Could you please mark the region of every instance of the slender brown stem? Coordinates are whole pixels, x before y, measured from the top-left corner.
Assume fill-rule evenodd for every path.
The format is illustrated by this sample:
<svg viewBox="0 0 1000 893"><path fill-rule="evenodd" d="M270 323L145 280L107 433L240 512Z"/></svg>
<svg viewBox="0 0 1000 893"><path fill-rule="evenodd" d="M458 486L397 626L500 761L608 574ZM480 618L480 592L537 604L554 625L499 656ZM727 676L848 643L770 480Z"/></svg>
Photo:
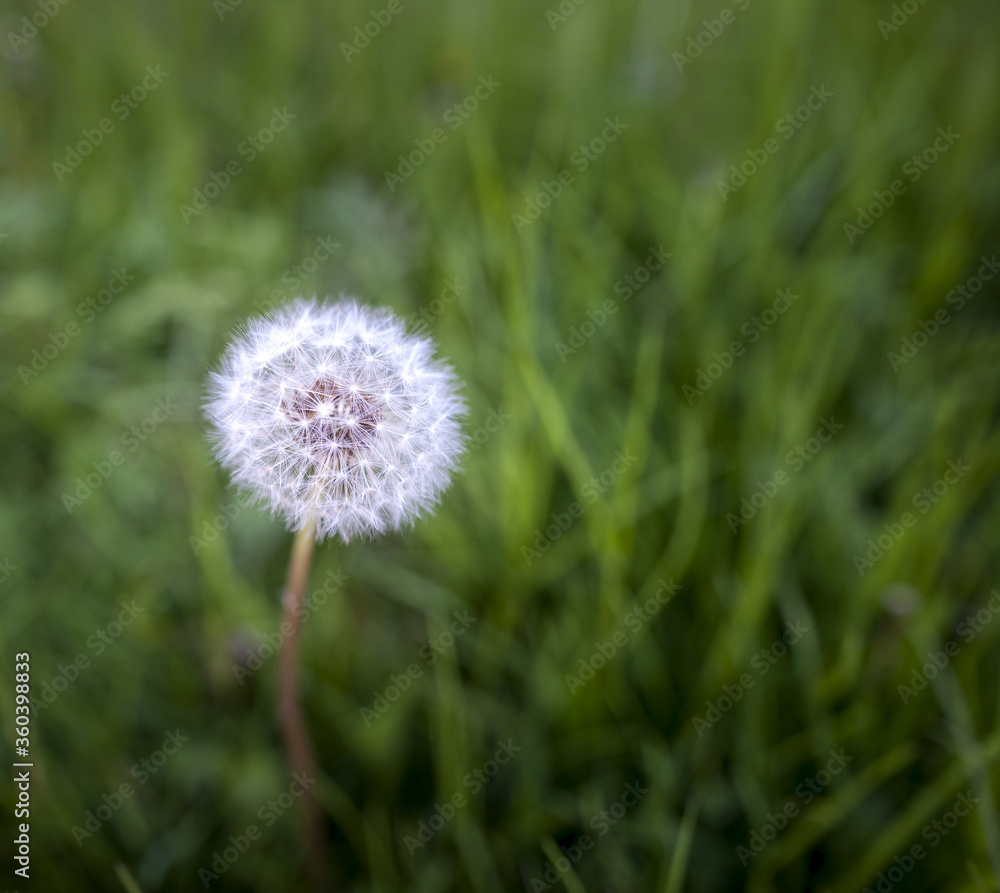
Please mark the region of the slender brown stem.
<svg viewBox="0 0 1000 893"><path fill-rule="evenodd" d="M306 864L311 888L317 893L330 892L325 835L323 831L323 818L316 795L317 774L313 749L305 725L301 704L298 665L298 651L301 610L306 586L308 581L315 540L315 525L310 521L295 537L285 588L282 632L285 636L279 657L279 717L284 747L293 772L303 777L303 783L308 785L304 794L299 800L299 811L303 822L307 847Z"/></svg>

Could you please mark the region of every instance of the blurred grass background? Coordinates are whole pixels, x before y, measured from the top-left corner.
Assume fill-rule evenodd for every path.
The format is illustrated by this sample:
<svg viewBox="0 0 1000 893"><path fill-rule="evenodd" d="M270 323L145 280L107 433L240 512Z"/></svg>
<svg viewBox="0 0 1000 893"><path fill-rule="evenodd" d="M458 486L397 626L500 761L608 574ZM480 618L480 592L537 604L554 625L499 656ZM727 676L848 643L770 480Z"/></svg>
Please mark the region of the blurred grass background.
<svg viewBox="0 0 1000 893"><path fill-rule="evenodd" d="M1000 248L998 6L985 0L929 1L891 33L889 3L733 2L730 23L680 72L673 56L725 9L720 4L586 1L575 7L513 2L410 2L350 61L341 49L383 4L113 3L74 1L25 42L10 40L41 7L25 1L4 5L0 148L0 543L4 685L0 693L6 751L13 753L13 655L30 652L34 698L51 684L65 689L32 717L31 881L4 880L18 890L278 891L302 886L301 836L294 808L266 826L257 812L291 784L277 736L274 660L240 683L234 670L275 630L291 535L255 507L214 523L237 496L211 461L199 409L204 379L235 324L295 294L352 295L422 317L466 383L472 450L438 514L404 535L318 550L313 586L339 570L350 578L304 625L304 692L340 889L359 891L854 891L871 887L918 843L927 854L890 889L995 891L1000 858L995 762L1000 749L998 622L965 639L955 629L998 588L999 336L995 281L957 313L945 297ZM897 687L950 639L962 652L905 705ZM774 136L781 149L725 202L716 184ZM843 227L897 178L907 190L852 244ZM942 306L952 319L896 371L886 357ZM909 510L917 522L862 576L853 558ZM726 517L783 469L790 480L735 534ZM243 170L189 222L179 209L234 158ZM575 178L521 233L511 218L565 169ZM574 693L565 679L619 630L628 642ZM982 802L933 846L923 831L968 790ZM799 471L785 457L831 417L844 428ZM787 141L774 129L816 86L834 93ZM250 163L238 149L278 108L295 117ZM406 842L457 791L469 802L412 855ZM682 390L738 339L746 351L699 397ZM413 662L423 674L374 722L360 715ZM961 136L912 183L902 166L933 143L939 126ZM660 248L672 257L626 302L614 286ZM522 749L477 793L462 779L491 760L500 739ZM970 468L924 515L911 500L960 460ZM262 834L217 880L200 873L254 823ZM105 117L115 128L69 173L52 168ZM438 126L448 137L402 183L385 179ZM127 781L135 793L88 839L73 832ZM147 65L169 73L122 121L111 105L145 78ZM455 128L444 117L484 76L501 85ZM130 768L159 750L170 731L189 740L141 785ZM78 506L63 500L116 449L124 461ZM76 309L121 269L136 278L98 314ZM758 855L738 851L790 802L799 812ZM707 730L694 724L747 672L756 683ZM609 117L627 129L583 170L571 158L599 135ZM564 363L558 348L611 298L616 309ZM446 631L456 610L477 618L431 665L425 645ZM786 287L800 299L752 343L753 322ZM797 790L827 766L831 749L851 758L810 803ZM789 622L809 629L763 676L757 667ZM681 587L646 623L629 614L656 594L662 578ZM124 600L142 613L103 649L94 635L117 620ZM612 825L596 819L636 783L648 791ZM583 513L545 550L545 528L577 501ZM619 450L637 458L600 493L587 482L610 469ZM324 237L340 246L303 278L296 273ZM13 839L15 788L3 784L2 840ZM67 685L57 680L79 654L90 663ZM141 429L163 399L177 410ZM451 283L462 289L453 301L433 303Z"/></svg>

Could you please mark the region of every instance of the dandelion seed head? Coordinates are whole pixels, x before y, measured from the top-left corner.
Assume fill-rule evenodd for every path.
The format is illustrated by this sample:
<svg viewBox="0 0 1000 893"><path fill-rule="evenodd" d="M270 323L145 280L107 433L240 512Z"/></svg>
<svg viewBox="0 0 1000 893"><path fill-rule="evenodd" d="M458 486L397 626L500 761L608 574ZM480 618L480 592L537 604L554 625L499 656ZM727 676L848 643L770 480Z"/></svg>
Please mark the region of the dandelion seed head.
<svg viewBox="0 0 1000 893"><path fill-rule="evenodd" d="M217 459L231 472L234 482L281 516L296 532L314 518L319 538L338 534L345 542L358 535L374 536L407 525L437 504L464 450L460 422L465 410L452 367L434 357L435 346L426 336L407 333L404 322L387 310L370 308L347 298L335 303L299 300L266 317L252 319L236 333L209 381L206 409Z"/></svg>

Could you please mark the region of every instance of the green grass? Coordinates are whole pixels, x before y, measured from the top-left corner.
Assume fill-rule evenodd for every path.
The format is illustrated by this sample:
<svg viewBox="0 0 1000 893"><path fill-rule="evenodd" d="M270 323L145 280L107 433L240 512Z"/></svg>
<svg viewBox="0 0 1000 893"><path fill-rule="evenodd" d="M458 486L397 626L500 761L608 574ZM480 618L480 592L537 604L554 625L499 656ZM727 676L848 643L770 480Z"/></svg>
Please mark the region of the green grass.
<svg viewBox="0 0 1000 893"><path fill-rule="evenodd" d="M993 786L1000 743L996 614L968 641L958 627L1000 588L997 556L1000 368L995 279L960 310L945 298L999 248L997 7L979 0L930 1L886 40L877 26L890 4L749 3L681 73L672 58L722 5L585 2L553 30L541 4L411 2L349 63L339 45L370 18L369 4L242 3L219 15L208 2L116 5L71 1L16 54L6 36L0 103L0 450L0 559L15 569L0 585L5 680L0 695L5 740L13 753L14 654L29 651L35 698L80 654L90 665L32 720L31 882L3 881L11 890L203 890L198 872L255 823L262 833L211 889L269 891L302 887L301 835L294 808L267 825L257 812L292 782L278 740L273 659L240 684L232 668L280 625L279 595L292 536L257 507L238 511L211 544L191 544L238 495L211 460L200 409L206 373L241 320L297 294L351 294L423 318L465 383L471 451L437 514L401 536L318 549L312 588L338 570L349 578L303 627L304 694L340 889L356 891L861 891L919 843L926 855L892 890L995 890L1000 872L1000 826ZM904 704L898 688L950 639L962 647L939 674ZM412 856L405 841L458 791L469 802ZM127 781L135 793L80 846L72 830ZM982 802L933 847L923 831L968 790ZM772 138L780 148L725 201L716 184ZM903 366L886 357L942 307L950 320ZM843 227L897 179L906 189L852 243ZM52 165L106 116L115 129L58 180ZM854 558L908 511L915 523L862 575ZM188 223L180 207L234 159L242 170ZM157 65L170 74L122 121L111 105ZM278 108L296 116L252 161L238 149ZM798 814L744 867L738 851L790 802ZM369 726L360 713L414 662L421 675ZM190 739L141 785L130 771L176 731ZM91 319L77 307L123 268L136 279ZM573 178L521 233L512 217L566 170ZM385 177L438 126L446 137L401 184ZM787 138L775 126L822 85L834 94ZM961 136L914 180L903 166L933 143L940 126ZM924 514L912 501L959 459L970 467ZM617 633L626 643L580 688L565 680ZM627 301L614 286L645 264L652 248L672 255ZM77 506L63 498L117 449L124 460ZM744 526L726 519L780 471L788 478ZM492 759L500 740L521 748L479 791L463 780ZM425 644L439 639L458 610L477 620L430 664ZM684 390L737 340L743 349L700 396ZM833 749L851 758L809 802L795 791L827 766ZM445 116L491 74L501 85L466 119ZM627 127L584 167L576 151L600 135L607 117ZM707 729L699 719L747 674L754 683ZM292 280L321 237L340 244L302 283ZM177 406L142 442L128 437L162 399ZM599 817L637 783L648 791L613 824ZM808 629L783 657L761 657L792 623ZM757 322L781 288L799 297L764 330ZM831 416L843 428L814 455L805 445ZM45 346L72 321L80 328L39 372ZM3 785L3 840L13 839L15 787ZM142 610L117 638L107 629L126 601ZM548 888L544 873L562 848L577 856ZM571 333L608 313L572 354ZM663 579L680 587L665 605L654 602ZM16 5L4 35L38 7ZM619 451L635 459L609 473Z"/></svg>

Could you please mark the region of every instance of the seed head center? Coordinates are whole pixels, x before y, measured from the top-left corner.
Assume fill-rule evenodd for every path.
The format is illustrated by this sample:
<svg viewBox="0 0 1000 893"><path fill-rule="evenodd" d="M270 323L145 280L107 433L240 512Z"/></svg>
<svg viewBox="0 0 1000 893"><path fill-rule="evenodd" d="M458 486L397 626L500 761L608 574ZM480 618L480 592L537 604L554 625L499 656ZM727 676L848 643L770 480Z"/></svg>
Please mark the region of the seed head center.
<svg viewBox="0 0 1000 893"><path fill-rule="evenodd" d="M310 387L295 390L283 401L282 408L286 418L294 424L297 439L313 451L325 456L337 450L359 450L371 444L381 419L378 406L371 396L360 389L348 386L330 377L319 377Z"/></svg>

